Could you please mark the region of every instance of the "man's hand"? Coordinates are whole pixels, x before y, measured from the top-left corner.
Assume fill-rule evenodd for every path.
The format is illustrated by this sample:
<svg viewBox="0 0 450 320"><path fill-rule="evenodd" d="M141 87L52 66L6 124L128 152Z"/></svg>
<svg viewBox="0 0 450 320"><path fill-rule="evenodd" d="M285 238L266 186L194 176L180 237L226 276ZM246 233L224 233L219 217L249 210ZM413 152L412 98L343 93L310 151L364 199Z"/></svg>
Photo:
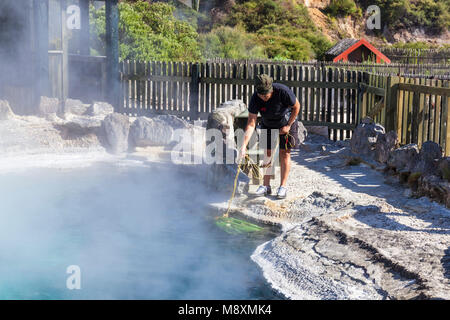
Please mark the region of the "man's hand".
<svg viewBox="0 0 450 320"><path fill-rule="evenodd" d="M289 133L289 132L291 128L291 126L289 125L285 125L287 126L283 126L281 129L280 127L279 134L282 135Z"/></svg>
<svg viewBox="0 0 450 320"><path fill-rule="evenodd" d="M238 159L238 163L241 162L244 157L245 157L246 153L246 146L242 146L239 151Z"/></svg>

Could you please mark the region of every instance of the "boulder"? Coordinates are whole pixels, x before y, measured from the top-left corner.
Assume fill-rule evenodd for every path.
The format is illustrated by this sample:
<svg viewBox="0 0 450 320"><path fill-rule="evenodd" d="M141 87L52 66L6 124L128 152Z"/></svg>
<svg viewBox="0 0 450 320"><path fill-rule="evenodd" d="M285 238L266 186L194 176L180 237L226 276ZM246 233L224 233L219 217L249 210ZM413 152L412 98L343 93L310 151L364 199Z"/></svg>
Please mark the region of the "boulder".
<svg viewBox="0 0 450 320"><path fill-rule="evenodd" d="M128 151L128 139L130 127L130 124L128 116L121 114L117 113L113 113L106 116L102 123L102 130L107 142L109 146L109 150L113 153L120 153Z"/></svg>
<svg viewBox="0 0 450 320"><path fill-rule="evenodd" d="M88 107L85 113L85 115L106 117L106 116L111 114L114 113L114 107L111 105L105 102L95 102L90 106Z"/></svg>
<svg viewBox="0 0 450 320"><path fill-rule="evenodd" d="M438 167L439 161L442 157L442 149L439 144L432 141L428 141L423 143L416 163L412 171L415 172L419 172L425 175L434 174L438 175Z"/></svg>
<svg viewBox="0 0 450 320"><path fill-rule="evenodd" d="M80 100L70 99L66 99L65 105L64 108L65 113L68 113L76 115L84 115L90 106L89 104L85 104Z"/></svg>
<svg viewBox="0 0 450 320"><path fill-rule="evenodd" d="M60 109L60 103L58 98L50 98L45 96L41 96L40 102L38 110L38 115L41 116L45 116L49 114L55 113L55 114L59 113Z"/></svg>
<svg viewBox="0 0 450 320"><path fill-rule="evenodd" d="M394 150L390 152L387 163L389 167L394 168L396 172L411 172L415 166L417 162L419 154L419 150L418 149L417 144L409 144L404 146L403 146Z"/></svg>
<svg viewBox="0 0 450 320"><path fill-rule="evenodd" d="M242 113L247 110L247 106L243 101L239 100L232 100L221 104L216 110L209 114L206 129L217 129L221 131L225 144L232 148L236 148L234 141L234 121L236 116Z"/></svg>
<svg viewBox="0 0 450 320"><path fill-rule="evenodd" d="M301 121L298 121L298 129L297 144L298 146L306 140L308 133L307 129L305 127Z"/></svg>
<svg viewBox="0 0 450 320"><path fill-rule="evenodd" d="M450 208L450 182L446 181L444 181L439 184L440 187L443 192L443 195L442 202L445 204L447 208Z"/></svg>
<svg viewBox="0 0 450 320"><path fill-rule="evenodd" d="M247 110L247 105L240 100L234 100L223 103L215 110L209 114L206 129L218 129L222 134L222 141L207 141L207 144L215 143L215 150L223 149L223 164L215 163L211 165L208 179L209 183L217 188L228 188L233 185L233 181L236 174L237 166L236 164L227 164L226 154L237 154L236 145L234 139L234 121L236 116ZM249 179L246 175L241 173L238 179L238 193L243 192L248 185Z"/></svg>
<svg viewBox="0 0 450 320"><path fill-rule="evenodd" d="M437 168L438 166L438 174L441 178L445 180L450 181L450 157L444 157L438 161Z"/></svg>
<svg viewBox="0 0 450 320"><path fill-rule="evenodd" d="M165 121L158 118L138 117L131 126L130 131L130 142L132 142L134 146L138 147L159 146L164 146L170 144L172 140L174 128Z"/></svg>
<svg viewBox="0 0 450 320"><path fill-rule="evenodd" d="M348 140L339 140L335 142L335 146L341 148L346 148L350 147L350 141Z"/></svg>
<svg viewBox="0 0 450 320"><path fill-rule="evenodd" d="M306 130L307 130L308 134L314 134L323 136L327 138L328 140L329 132L328 127L326 126L305 126Z"/></svg>
<svg viewBox="0 0 450 320"><path fill-rule="evenodd" d="M5 120L9 120L13 118L14 117L14 113L12 111L8 102L9 101L4 100L0 100L0 121Z"/></svg>
<svg viewBox="0 0 450 320"><path fill-rule="evenodd" d="M379 135L375 146L375 160L381 163L387 163L387 162L389 158L389 154L397 147L399 142L398 140L397 133L394 131L387 132L389 133Z"/></svg>
<svg viewBox="0 0 450 320"><path fill-rule="evenodd" d="M169 126L174 129L181 129L190 128L191 126L188 122L176 116L172 115L158 115L152 118L153 119L165 122L167 126Z"/></svg>
<svg viewBox="0 0 450 320"><path fill-rule="evenodd" d="M237 173L237 165L232 163L225 163L223 164L213 163L207 173L208 177L208 183L216 189L222 191L230 193L233 191L235 178ZM236 183L236 194L240 194L248 191L250 181L250 177L246 175L243 171L240 171ZM237 156L237 150L226 150L223 152L229 152L234 153L235 157Z"/></svg>
<svg viewBox="0 0 450 320"><path fill-rule="evenodd" d="M79 137L89 134L94 133L98 133L102 126L102 120L93 117L79 116L72 115L69 117L67 117L67 122L61 124L57 124L56 127L61 130L62 137L66 139L70 138Z"/></svg>
<svg viewBox="0 0 450 320"><path fill-rule="evenodd" d="M375 149L376 144L379 136L386 133L384 127L379 124L377 124L367 117L363 119L361 123L357 127L354 132L350 141L351 151L356 154L367 155L372 153Z"/></svg>
<svg viewBox="0 0 450 320"><path fill-rule="evenodd" d="M417 194L421 196L426 196L431 198L441 203L444 203L448 208L450 205L450 183L446 181L442 181L438 176L432 175L427 175L425 176L421 176L418 181L418 187Z"/></svg>
<svg viewBox="0 0 450 320"><path fill-rule="evenodd" d="M212 129L216 129L220 131L222 135L222 141L207 141L207 148L211 143L215 143L215 150L222 148L224 157L223 163L226 163L226 149L236 149L236 144L234 138L234 121L236 116L247 110L247 105L240 100L232 100L221 104L217 109L210 113L208 117L206 129L208 130Z"/></svg>

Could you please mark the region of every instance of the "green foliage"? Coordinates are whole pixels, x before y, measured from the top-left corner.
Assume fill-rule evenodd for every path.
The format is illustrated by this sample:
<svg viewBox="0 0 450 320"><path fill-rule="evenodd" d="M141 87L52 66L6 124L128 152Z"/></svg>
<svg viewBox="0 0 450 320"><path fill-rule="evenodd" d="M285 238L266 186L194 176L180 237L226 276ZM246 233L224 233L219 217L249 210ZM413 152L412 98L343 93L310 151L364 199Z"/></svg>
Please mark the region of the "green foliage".
<svg viewBox="0 0 450 320"><path fill-rule="evenodd" d="M264 47L268 57L273 59L284 60L296 60L307 61L314 58L321 59L325 51L331 47L331 42L318 31L311 19L305 6L294 1L288 0L252 0L250 1L241 1L233 7L225 23L232 26L240 26L248 32L256 34L258 42Z"/></svg>
<svg viewBox="0 0 450 320"><path fill-rule="evenodd" d="M121 2L119 5L120 16L119 27L119 47L121 59L152 60L189 61L198 60L201 56L197 40L198 36L196 29L191 22L182 21L174 16L175 7L168 4L159 2L151 3L140 0L133 3ZM93 18L93 28L98 36L98 39L93 43L101 52L104 46L105 28L104 7L92 13Z"/></svg>
<svg viewBox="0 0 450 320"><path fill-rule="evenodd" d="M379 6L381 9L385 23L391 28L395 28L424 27L431 31L439 32L450 27L450 0L417 0L413 1L407 0L375 0L375 4Z"/></svg>
<svg viewBox="0 0 450 320"><path fill-rule="evenodd" d="M225 26L221 26L212 30L210 33L200 35L200 47L204 57L207 58L225 58L238 59L261 58L267 58L263 47L257 44L255 37L238 28L234 28Z"/></svg>
<svg viewBox="0 0 450 320"><path fill-rule="evenodd" d="M240 4L235 5L229 17L229 23L233 25L242 24L248 32L256 32L267 25L274 24L282 26L283 25L288 25L292 27L303 28L308 28L315 29L314 25L311 20L306 9L303 5L295 4L291 1L281 0L277 1L271 0L262 0L256 1L246 1Z"/></svg>
<svg viewBox="0 0 450 320"><path fill-rule="evenodd" d="M330 5L326 8L326 12L330 14L330 15L334 17L339 16L348 16L350 15L358 18L362 17L362 9L357 7L354 0L331 0Z"/></svg>

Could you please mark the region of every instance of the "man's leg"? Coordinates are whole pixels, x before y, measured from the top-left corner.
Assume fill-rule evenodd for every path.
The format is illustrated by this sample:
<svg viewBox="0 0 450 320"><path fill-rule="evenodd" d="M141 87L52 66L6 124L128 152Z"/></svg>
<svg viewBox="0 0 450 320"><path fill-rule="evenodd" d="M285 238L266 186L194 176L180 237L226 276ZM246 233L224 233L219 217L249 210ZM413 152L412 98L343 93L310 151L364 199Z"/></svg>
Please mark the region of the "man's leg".
<svg viewBox="0 0 450 320"><path fill-rule="evenodd" d="M287 182L288 176L290 171L291 163L290 149L285 150L281 149L280 150L280 169L281 177L280 186L285 186Z"/></svg>
<svg viewBox="0 0 450 320"><path fill-rule="evenodd" d="M264 171L264 175L263 182L264 186L270 186L270 180L272 172L272 170L271 168L273 164L270 165L269 168L265 168ZM271 149L267 149L265 153L264 158L263 165L267 165L271 160L271 153L272 155Z"/></svg>

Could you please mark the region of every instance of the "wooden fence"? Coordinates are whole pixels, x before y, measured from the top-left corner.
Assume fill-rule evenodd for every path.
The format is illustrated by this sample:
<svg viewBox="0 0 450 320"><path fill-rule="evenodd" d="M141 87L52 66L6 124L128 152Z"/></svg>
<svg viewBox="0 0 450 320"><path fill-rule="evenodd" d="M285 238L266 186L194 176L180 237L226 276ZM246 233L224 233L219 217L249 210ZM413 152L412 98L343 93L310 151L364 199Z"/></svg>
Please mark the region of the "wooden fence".
<svg viewBox="0 0 450 320"><path fill-rule="evenodd" d="M327 125L330 129L330 136L334 139L341 139L351 137L351 132L357 124L357 102L358 78L362 76L355 71L348 71L338 68L320 68L304 66L233 63L204 63L198 64L188 63L124 61L121 65L122 74L123 106L118 111L133 115L171 114L191 119L207 119L209 113L214 110L223 102L235 99L242 99L247 105L254 91L253 79L256 75L262 72L270 74L276 82L285 84L291 88L299 99L302 107L299 118L306 125Z"/></svg>
<svg viewBox="0 0 450 320"><path fill-rule="evenodd" d="M410 64L420 64L437 63L450 64L450 48L430 49L415 49L401 48L383 47L379 50L391 59L392 62L406 63Z"/></svg>
<svg viewBox="0 0 450 320"><path fill-rule="evenodd" d="M388 130L396 130L402 144L414 142L420 144L428 139L439 143L450 155L450 139L448 127L448 98L449 94L448 81L388 76L334 67L320 67L286 64L209 62L205 63L145 62L126 61L121 63L123 104L118 111L131 115L171 114L190 119L207 119L209 113L227 100L242 99L247 105L254 91L253 80L256 75L263 72L271 75L276 82L285 84L293 90L301 104L299 119L307 126L328 126L330 138L335 140L350 138L353 130L363 117L370 116Z"/></svg>

